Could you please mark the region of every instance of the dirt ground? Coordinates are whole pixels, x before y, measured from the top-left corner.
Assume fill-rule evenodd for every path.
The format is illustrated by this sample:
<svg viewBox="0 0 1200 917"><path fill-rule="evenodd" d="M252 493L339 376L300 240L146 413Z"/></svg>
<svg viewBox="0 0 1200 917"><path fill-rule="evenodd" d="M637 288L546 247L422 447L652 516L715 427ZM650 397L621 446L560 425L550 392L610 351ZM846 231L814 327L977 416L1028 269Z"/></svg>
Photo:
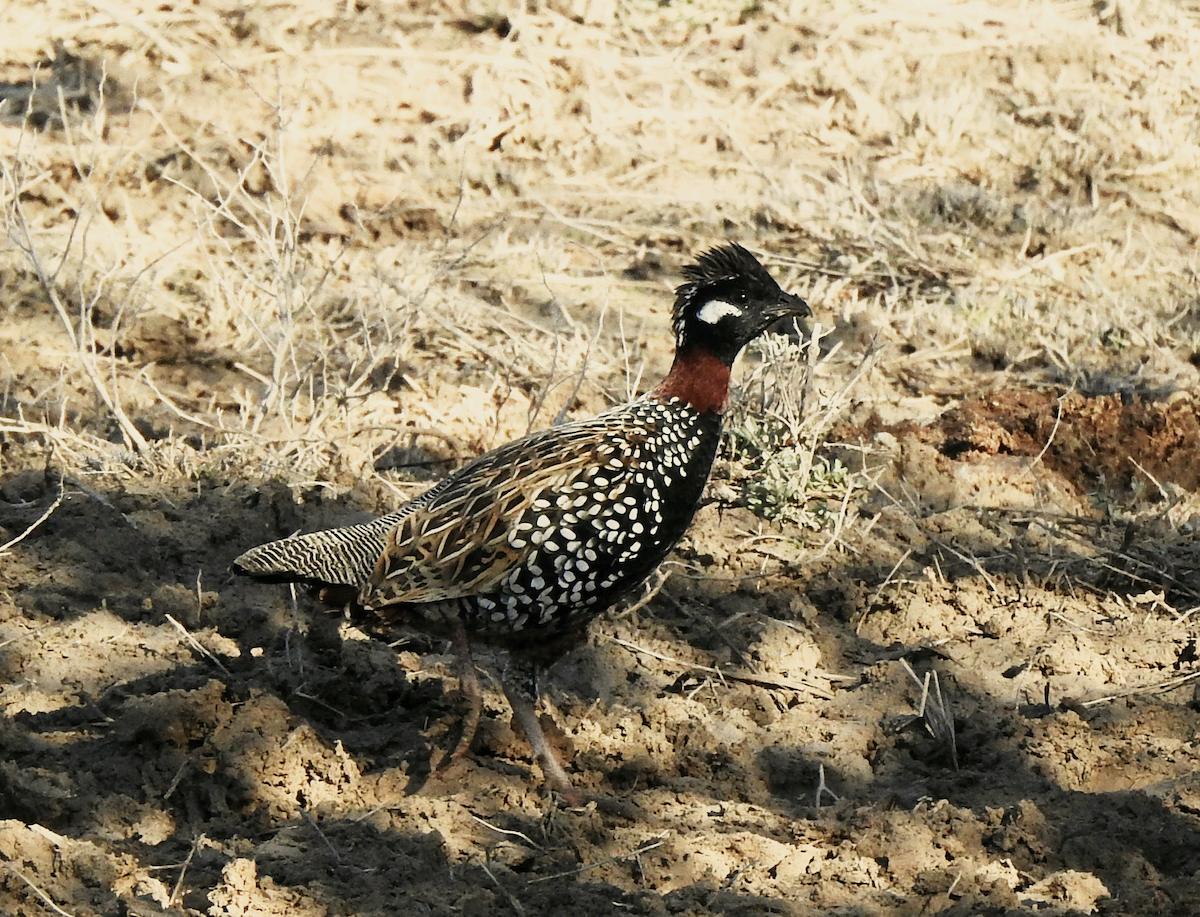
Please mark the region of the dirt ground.
<svg viewBox="0 0 1200 917"><path fill-rule="evenodd" d="M609 3L77 4L54 0L0 9L4 241L0 259L0 913L34 915L840 915L1192 915L1200 912L1200 393L1198 17L1190 8L1161 4L803 4ZM463 705L448 647L418 633L371 639L303 594L233 578L227 565L248 546L390 509L479 452L565 413L582 417L649 386L670 363L669 292L692 254L724 238L743 241L815 309L816 346L769 342L743 358L730 438L690 534L642 595L607 614L544 681L543 718L579 786L621 801L620 811L565 808L545 791L496 681L504 656L481 653L487 702L474 753L447 772L433 766L453 743Z"/></svg>

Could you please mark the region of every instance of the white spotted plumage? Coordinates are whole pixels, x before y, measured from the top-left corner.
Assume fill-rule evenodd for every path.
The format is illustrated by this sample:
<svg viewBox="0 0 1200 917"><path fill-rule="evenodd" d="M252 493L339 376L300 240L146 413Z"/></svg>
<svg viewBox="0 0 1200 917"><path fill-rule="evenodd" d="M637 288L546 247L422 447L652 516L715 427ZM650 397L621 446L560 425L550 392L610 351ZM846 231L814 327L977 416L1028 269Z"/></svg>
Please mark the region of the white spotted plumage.
<svg viewBox="0 0 1200 917"><path fill-rule="evenodd" d="M678 512L663 514L672 475L704 483L716 448L721 418L696 412L684 402L647 397L586 421L566 425L513 444L515 454L537 454L539 441L552 436L567 443L585 437L593 441L590 451L565 450L527 467L511 486L524 485L524 498L510 503L504 482L495 480L510 465L502 459L463 469L461 487L451 487L419 509L393 536L360 600L367 608L407 607L406 620L425 618L427 627L445 621L449 607L477 638L510 644L520 642L520 632L533 628L542 636L576 630L592 616L597 605L608 606L640 581L669 553L689 521L700 488L673 495ZM505 531L486 546L475 540L474 548L491 552L481 577L473 577L469 590L454 596L452 582L461 580L460 550L443 576L430 568L430 549L420 532L435 531L447 541L462 542L470 531L495 531L488 521L498 505L510 512ZM448 532L444 517L452 513L456 521ZM599 455L612 455L610 460L596 464ZM530 480L543 481L543 487L529 487ZM426 619L425 610L433 605L434 617Z"/></svg>

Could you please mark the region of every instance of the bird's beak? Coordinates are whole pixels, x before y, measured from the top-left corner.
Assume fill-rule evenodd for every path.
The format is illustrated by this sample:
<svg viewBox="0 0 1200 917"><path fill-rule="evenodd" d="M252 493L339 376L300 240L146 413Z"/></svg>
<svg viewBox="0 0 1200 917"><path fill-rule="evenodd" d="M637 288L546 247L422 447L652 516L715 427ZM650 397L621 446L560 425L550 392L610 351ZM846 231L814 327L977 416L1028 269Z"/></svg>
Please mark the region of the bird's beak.
<svg viewBox="0 0 1200 917"><path fill-rule="evenodd" d="M805 319L812 317L812 311L806 302L795 294L783 293L781 298L767 310L771 327L779 324L778 332L791 335L793 324L798 327L803 337L807 339L811 334L811 329ZM781 321L789 318L794 321Z"/></svg>

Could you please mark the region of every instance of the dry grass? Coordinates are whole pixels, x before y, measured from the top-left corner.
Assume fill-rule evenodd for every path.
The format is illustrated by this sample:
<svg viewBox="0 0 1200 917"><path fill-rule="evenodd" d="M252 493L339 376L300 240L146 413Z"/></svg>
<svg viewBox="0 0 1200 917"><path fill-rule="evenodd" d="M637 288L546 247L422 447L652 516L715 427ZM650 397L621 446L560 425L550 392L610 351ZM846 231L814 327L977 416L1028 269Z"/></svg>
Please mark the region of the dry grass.
<svg viewBox="0 0 1200 917"><path fill-rule="evenodd" d="M111 423L145 461L149 434L173 429L260 455L269 472L320 478L365 472L402 426L439 428L477 450L501 439L557 413L594 338L578 410L626 396L624 378L663 369L662 345L644 354L638 342L664 338L667 292L681 255L729 235L769 250L790 285L838 323L845 376L864 347L883 348L873 383L916 392L954 388L949 379L993 369L1136 388L1190 384L1200 328L1193 315L1197 85L1189 13L1158 3L1097 15L1088 5L902 7L770 5L738 11L697 4L597 3L493 13L463 5L428 2L391 15L301 5L251 11L221 2L189 10L57 3L6 9L7 78L22 81L55 37L120 83L111 104L42 133L10 125L5 171L5 366L7 416L64 418L65 427L109 438ZM463 421L490 404L491 420L464 437L462 423L442 422L441 380L479 390Z"/></svg>
<svg viewBox="0 0 1200 917"><path fill-rule="evenodd" d="M454 463L565 414L588 414L646 388L668 367L670 291L692 253L730 238L758 251L787 288L808 299L824 332L817 346L750 353L739 374L759 434L767 454L790 453L768 498L787 510L785 575L828 571L831 552L894 524L895 539L861 563L874 581L829 580L865 633L887 614L873 639L924 641L923 622L897 626L917 590L951 592L950 564L977 576L984 599L1038 587L1108 611L1128 593L1175 587L1154 613L1192 636L1197 586L1188 511L1159 522L1115 512L1080 536L1071 520L1046 522L1048 547L1016 588L1013 521L930 515L913 493L858 516L866 478L841 474L822 442L837 419L927 420L960 395L1006 384L1064 383L1088 391L1165 391L1196 387L1200 348L1196 245L1200 237L1200 9L1174 3L746 3L562 0L487 5L477 0L415 0L405 3L23 1L0 8L2 108L0 112L0 455L21 469L47 466L88 499L170 483L284 484L352 494L354 505L393 505ZM58 79L51 55L71 52L107 79L102 93L43 92L27 117L14 108L20 84ZM732 685L815 704L834 688L753 678L749 670ZM954 716L944 701L921 707L931 729L954 757ZM41 504L22 515L0 552L53 519ZM620 856L584 860L604 868L657 847L613 832ZM805 554L794 523L827 525L824 554ZM660 652L648 658L729 678L733 668ZM17 874L52 910L71 896ZM1126 543L1113 522L1133 519L1156 540ZM857 894L879 864L868 858L846 883ZM866 813L853 780L837 778L836 790ZM860 714L813 726L813 743ZM186 885L232 884L194 868ZM814 483L828 486L823 510L805 502ZM961 716L970 686L957 679L953 702ZM821 606L832 653L835 610ZM1099 834L1102 818L1065 834ZM804 615L800 595L778 615Z"/></svg>

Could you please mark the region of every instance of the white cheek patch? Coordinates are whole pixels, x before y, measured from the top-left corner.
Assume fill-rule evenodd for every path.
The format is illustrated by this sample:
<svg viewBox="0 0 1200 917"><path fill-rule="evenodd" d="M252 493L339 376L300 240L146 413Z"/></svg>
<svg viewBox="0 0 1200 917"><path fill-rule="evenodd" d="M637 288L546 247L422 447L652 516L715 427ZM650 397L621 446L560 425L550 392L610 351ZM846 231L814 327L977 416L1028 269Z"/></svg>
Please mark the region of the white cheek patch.
<svg viewBox="0 0 1200 917"><path fill-rule="evenodd" d="M727 316L740 316L743 310L739 307L729 303L717 300L713 300L706 303L696 314L697 319L707 324L714 325Z"/></svg>

